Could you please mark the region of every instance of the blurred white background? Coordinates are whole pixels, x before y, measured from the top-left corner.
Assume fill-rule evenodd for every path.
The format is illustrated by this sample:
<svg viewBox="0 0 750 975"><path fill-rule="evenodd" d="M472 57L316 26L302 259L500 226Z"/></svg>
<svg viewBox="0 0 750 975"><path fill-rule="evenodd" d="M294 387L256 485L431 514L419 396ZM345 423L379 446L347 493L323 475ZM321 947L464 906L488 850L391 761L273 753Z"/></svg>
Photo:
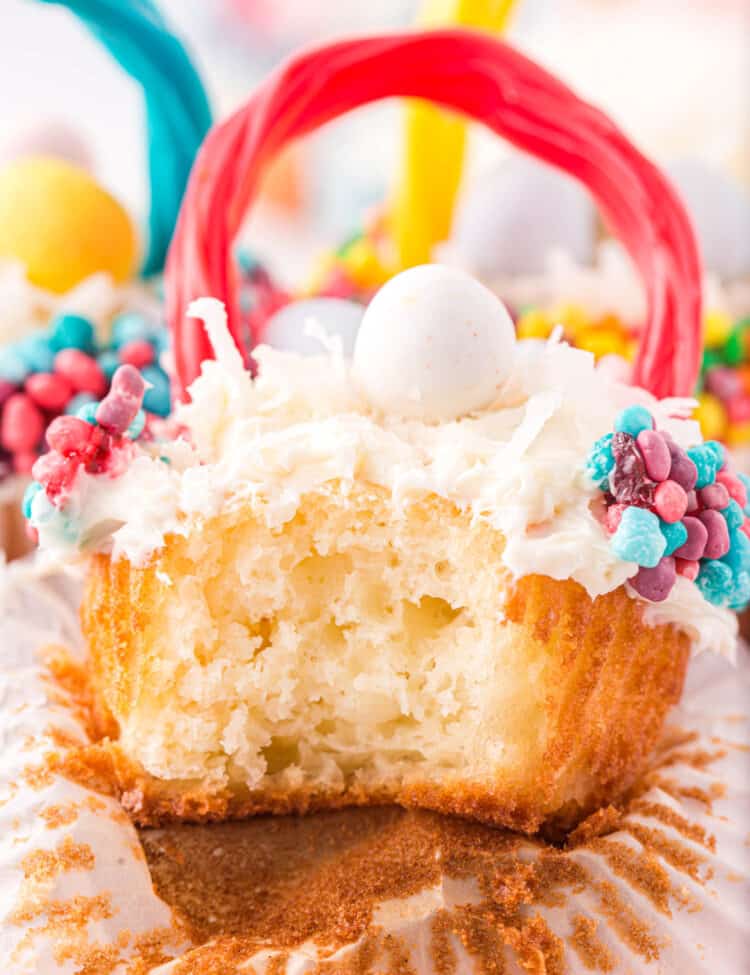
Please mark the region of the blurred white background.
<svg viewBox="0 0 750 975"><path fill-rule="evenodd" d="M526 51L554 69L586 97L610 112L646 150L663 160L695 154L729 167L750 183L750 2L737 0L521 0L509 37ZM49 118L74 124L92 148L98 176L137 213L143 212L145 197L141 103L136 85L117 68L65 8L25 0L0 0L0 87L4 93L0 135L0 155L27 126ZM419 4L414 0L380 0L376 3L338 0L161 0L162 10L187 43L206 82L217 116L239 103L259 77L286 52L302 43L353 30L389 29L410 24ZM340 126L335 142L319 137L307 158L312 196L339 229L352 221L351 209L376 198L391 179L398 148L399 127L395 106L364 111Z"/></svg>

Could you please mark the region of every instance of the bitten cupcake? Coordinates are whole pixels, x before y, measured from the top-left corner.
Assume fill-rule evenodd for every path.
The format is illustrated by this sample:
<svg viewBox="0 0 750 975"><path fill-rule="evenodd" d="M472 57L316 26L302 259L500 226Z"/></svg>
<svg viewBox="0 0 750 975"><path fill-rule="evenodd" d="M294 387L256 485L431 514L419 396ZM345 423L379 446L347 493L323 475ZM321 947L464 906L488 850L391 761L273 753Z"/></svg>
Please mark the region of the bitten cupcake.
<svg viewBox="0 0 750 975"><path fill-rule="evenodd" d="M183 435L173 442L134 440L129 431L143 391L127 370L114 374L118 392L101 403L91 421L60 419L47 432L54 451L39 463L30 519L44 547L79 550L89 565L83 620L100 701L119 731L96 751L136 821L201 820L386 802L426 807L535 833L544 825L568 827L588 812L623 795L642 770L671 705L678 700L690 651L734 652L736 607L749 596L743 485L689 417L701 353L700 264L688 220L669 184L606 118L512 48L477 34L439 32L342 42L302 55L282 67L235 115L212 131L199 155L183 206L165 277ZM521 342L500 299L463 271L431 265L410 269L384 285L365 311L350 361L322 322L309 324L324 348L314 359L256 345L250 372L231 244L268 158L289 140L348 109L390 95L427 97L476 117L500 134L585 180L640 268L650 307L633 386L613 382L595 368L593 357L558 340Z"/></svg>

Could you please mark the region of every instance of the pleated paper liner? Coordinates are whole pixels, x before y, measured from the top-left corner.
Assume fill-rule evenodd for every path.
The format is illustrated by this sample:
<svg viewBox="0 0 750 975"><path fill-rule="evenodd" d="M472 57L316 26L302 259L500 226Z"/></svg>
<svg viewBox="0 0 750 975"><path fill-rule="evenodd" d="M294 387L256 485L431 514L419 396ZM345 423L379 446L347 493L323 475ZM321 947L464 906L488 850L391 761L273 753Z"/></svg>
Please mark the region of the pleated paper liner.
<svg viewBox="0 0 750 975"><path fill-rule="evenodd" d="M3 973L225 973L229 972L454 975L465 972L738 975L750 953L750 719L750 654L741 648L737 668L718 658L694 659L682 704L674 712L650 765L623 809L606 808L590 818L562 844L554 845L438 815L388 807L199 827L183 826L137 833L117 802L70 757L88 737L92 716L84 669L63 660L82 659L76 617L79 592L76 583L21 566L3 574L0 638L5 663L0 681L0 956ZM70 657L57 653L42 663L40 648L63 645Z"/></svg>

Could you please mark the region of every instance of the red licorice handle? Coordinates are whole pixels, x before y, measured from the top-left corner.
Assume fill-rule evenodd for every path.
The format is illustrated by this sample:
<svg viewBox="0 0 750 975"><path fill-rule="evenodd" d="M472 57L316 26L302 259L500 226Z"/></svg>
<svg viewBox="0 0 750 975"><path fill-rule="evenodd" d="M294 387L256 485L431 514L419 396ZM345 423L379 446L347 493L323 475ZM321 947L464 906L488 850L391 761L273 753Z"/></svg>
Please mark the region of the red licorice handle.
<svg viewBox="0 0 750 975"><path fill-rule="evenodd" d="M568 87L504 42L484 34L452 29L347 40L312 49L292 58L271 75L240 110L210 131L195 162L168 258L166 273L167 316L173 330L177 391L181 396L212 352L201 323L186 317L188 302L200 296L215 296L227 304L230 330L243 355L251 348L252 336L243 335L232 244L256 192L263 169L286 144L358 106L391 96L423 98L476 119L520 148L574 176L588 188L610 227L626 247L642 276L647 298L647 318L634 368L634 381L659 397L692 394L699 373L701 352L701 266L696 241L687 215L672 186L603 113L577 97Z"/></svg>

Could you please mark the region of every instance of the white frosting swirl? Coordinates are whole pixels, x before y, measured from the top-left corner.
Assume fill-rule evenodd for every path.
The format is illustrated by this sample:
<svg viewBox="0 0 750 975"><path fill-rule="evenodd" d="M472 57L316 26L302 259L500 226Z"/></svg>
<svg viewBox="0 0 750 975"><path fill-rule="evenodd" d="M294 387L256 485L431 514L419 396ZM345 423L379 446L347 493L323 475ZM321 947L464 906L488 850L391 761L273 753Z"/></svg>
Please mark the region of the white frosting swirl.
<svg viewBox="0 0 750 975"><path fill-rule="evenodd" d="M178 418L189 432L190 440L143 449L128 471L117 479L80 475L64 516L51 509L42 492L36 497L31 516L45 548L101 548L142 565L163 543L166 534L187 534L203 520L237 503L264 502L259 508L270 524L279 525L292 518L303 495L332 479L369 481L390 491L397 506L430 492L445 497L502 532L507 540L502 560L517 578L531 572L579 582L593 598L616 588L634 574L638 566L618 560L591 508L601 496L584 474L584 460L595 439L611 430L617 412L636 401L649 407L658 424L686 448L701 440L696 422L678 418L690 412L691 401L657 401L645 391L610 381L596 371L592 355L555 341L518 343L512 373L502 391L502 400L475 415L436 425L374 414L358 392L348 362L334 350L311 359L261 346L256 351L260 375L253 381L227 337L223 307L209 298L194 303L193 314L205 319L218 359L203 364L202 374L191 387L191 403L179 409ZM689 633L696 651L710 649L731 657L737 629L734 614L708 603L694 584L680 581L664 603L648 607L647 618L652 623L674 623Z"/></svg>

